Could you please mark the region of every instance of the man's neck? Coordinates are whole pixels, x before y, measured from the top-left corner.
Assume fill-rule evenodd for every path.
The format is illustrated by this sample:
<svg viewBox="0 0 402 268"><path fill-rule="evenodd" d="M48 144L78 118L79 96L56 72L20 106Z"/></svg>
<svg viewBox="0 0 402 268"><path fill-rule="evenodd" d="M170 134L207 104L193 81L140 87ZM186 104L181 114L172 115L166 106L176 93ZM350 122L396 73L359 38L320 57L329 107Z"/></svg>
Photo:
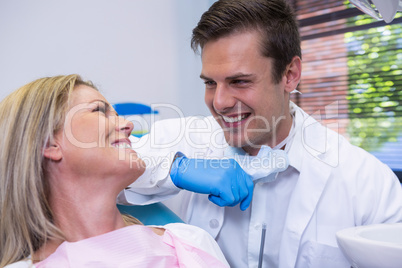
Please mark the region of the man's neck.
<svg viewBox="0 0 402 268"><path fill-rule="evenodd" d="M256 156L260 150L261 146L266 145L272 148L273 148L278 145L287 138L289 134L292 127L293 121L293 116L289 115L289 120L283 121L282 123L277 130L277 131L270 135L268 142L267 142L263 144L242 147L243 150L247 153L252 156ZM279 149L283 149L286 145L285 143L281 148L277 148Z"/></svg>

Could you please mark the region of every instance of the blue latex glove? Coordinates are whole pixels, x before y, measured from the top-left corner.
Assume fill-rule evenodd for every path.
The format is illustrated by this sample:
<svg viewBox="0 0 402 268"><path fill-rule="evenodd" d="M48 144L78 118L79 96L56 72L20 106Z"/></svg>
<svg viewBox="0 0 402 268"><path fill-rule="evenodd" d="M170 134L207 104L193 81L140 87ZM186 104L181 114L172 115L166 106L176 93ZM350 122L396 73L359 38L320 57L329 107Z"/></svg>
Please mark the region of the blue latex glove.
<svg viewBox="0 0 402 268"><path fill-rule="evenodd" d="M170 175L173 182L177 187L194 192L205 194L209 194L209 200L219 206L234 206L240 203L241 210L246 210L249 206L252 199L254 184L251 177L246 173L234 159L190 159L182 155L176 159L172 165Z"/></svg>

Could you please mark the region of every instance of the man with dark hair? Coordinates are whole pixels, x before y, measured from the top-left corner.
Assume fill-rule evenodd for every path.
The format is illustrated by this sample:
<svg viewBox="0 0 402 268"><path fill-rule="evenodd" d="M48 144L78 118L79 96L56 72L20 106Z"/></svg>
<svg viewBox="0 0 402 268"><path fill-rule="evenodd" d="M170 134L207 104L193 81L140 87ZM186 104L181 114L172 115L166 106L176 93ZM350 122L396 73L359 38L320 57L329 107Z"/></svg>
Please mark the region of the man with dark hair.
<svg viewBox="0 0 402 268"><path fill-rule="evenodd" d="M299 34L295 15L286 0L221 0L214 3L208 11L204 13L193 32L192 45L193 50L201 49L202 67L201 77L205 83L205 101L213 117L201 118L192 117L159 121L154 124L150 134L141 140L137 149L148 162L147 172L120 197L121 202L140 204L155 202L174 197L164 202L186 222L204 228L215 238L232 267L350 267L337 246L335 232L348 227L377 223L402 221L402 190L396 177L390 169L365 151L352 145L336 133L324 127L290 101L290 95L296 88L301 78L301 54ZM180 151L186 155L176 154L176 160L170 166L174 153ZM163 157L170 153L167 163L162 167Z"/></svg>
<svg viewBox="0 0 402 268"><path fill-rule="evenodd" d="M292 118L289 108L289 95L297 86L300 80L301 70L301 57L300 40L295 17L290 7L283 1L218 1L204 14L197 26L193 31L192 46L195 51L200 46L202 50L202 70L201 77L206 85L205 101L212 114L217 120L224 131L226 140L231 146L242 147L248 154L255 155L263 144L272 148L287 137L292 125ZM243 126L243 122L248 122L247 127ZM271 125L273 119L276 125Z"/></svg>
<svg viewBox="0 0 402 268"><path fill-rule="evenodd" d="M193 33L191 41L191 46L196 53L199 47L203 49L205 45L210 41L214 41L237 32L258 31L261 38L260 51L262 56L274 59L273 79L275 83L279 83L287 66L295 56L301 58L300 35L299 37L298 25L291 7L282 1L218 1L207 11L203 15L196 28L193 29Z"/></svg>

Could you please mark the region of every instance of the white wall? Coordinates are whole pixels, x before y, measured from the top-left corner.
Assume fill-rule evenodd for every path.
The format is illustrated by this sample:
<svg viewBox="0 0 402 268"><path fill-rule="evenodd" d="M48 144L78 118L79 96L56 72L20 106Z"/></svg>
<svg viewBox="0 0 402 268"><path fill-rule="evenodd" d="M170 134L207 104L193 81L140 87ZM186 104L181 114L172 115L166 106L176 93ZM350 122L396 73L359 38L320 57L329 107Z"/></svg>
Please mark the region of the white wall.
<svg viewBox="0 0 402 268"><path fill-rule="evenodd" d="M179 106L185 115L209 114L203 100L203 84L199 77L201 66L200 58L193 53L190 47L191 32L202 14L213 1L209 0L71 0L0 0L0 99L19 87L37 78L61 74L79 73L86 79L92 80L111 103L127 101L141 102L147 104L166 103ZM162 118L178 115L169 109L160 109Z"/></svg>

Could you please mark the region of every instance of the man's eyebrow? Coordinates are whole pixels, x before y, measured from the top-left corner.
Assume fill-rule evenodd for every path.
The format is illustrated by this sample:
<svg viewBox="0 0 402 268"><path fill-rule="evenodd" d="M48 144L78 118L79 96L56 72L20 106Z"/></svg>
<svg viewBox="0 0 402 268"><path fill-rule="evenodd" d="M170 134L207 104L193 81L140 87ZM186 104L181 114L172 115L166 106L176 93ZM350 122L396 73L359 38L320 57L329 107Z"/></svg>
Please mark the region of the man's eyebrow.
<svg viewBox="0 0 402 268"><path fill-rule="evenodd" d="M248 78L253 76L253 74L246 74L242 73L238 73L233 75L225 78L227 79L225 80L232 80L242 78Z"/></svg>
<svg viewBox="0 0 402 268"><path fill-rule="evenodd" d="M212 80L212 79L205 76L206 75L201 74L200 77L201 79L206 80Z"/></svg>
<svg viewBox="0 0 402 268"><path fill-rule="evenodd" d="M225 78L225 80L232 80L242 78L248 78L254 76L253 74L236 73L236 74L230 76ZM206 80L212 81L213 79L210 78L205 76L206 75L201 74L200 77L201 79Z"/></svg>

